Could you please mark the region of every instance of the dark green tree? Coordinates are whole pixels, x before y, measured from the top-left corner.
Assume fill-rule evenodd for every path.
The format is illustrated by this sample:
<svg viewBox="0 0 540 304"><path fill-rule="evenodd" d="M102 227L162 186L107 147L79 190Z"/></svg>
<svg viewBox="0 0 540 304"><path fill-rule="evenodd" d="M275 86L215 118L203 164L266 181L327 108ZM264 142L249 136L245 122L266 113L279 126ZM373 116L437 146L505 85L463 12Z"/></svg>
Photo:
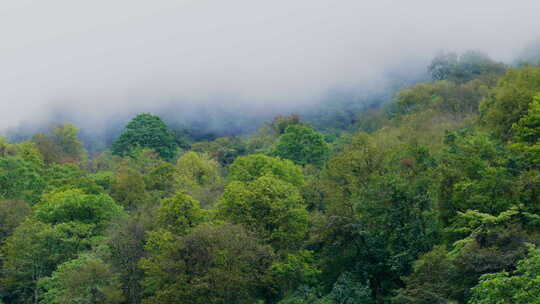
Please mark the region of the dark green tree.
<svg viewBox="0 0 540 304"><path fill-rule="evenodd" d="M289 125L286 129L284 134L280 136L274 148L274 155L285 159L289 159L299 165L305 165L310 164L321 167L326 158L329 151L329 148L323 137L320 133L309 127L301 125Z"/></svg>
<svg viewBox="0 0 540 304"><path fill-rule="evenodd" d="M121 135L114 141L112 149L113 153L117 155L125 155L136 148L149 148L155 150L163 158L169 160L173 159L175 157L178 146L173 133L161 119L159 116L153 115L148 113L144 113L138 115L129 122Z"/></svg>

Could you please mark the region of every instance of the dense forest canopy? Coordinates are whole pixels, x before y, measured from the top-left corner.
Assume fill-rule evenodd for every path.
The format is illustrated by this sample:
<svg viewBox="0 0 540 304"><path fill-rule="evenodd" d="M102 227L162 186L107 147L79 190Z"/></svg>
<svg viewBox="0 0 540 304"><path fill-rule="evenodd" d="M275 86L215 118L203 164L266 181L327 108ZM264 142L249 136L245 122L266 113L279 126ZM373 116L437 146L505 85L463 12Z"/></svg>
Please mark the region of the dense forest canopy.
<svg viewBox="0 0 540 304"><path fill-rule="evenodd" d="M186 303L367 304L446 304L539 303L540 241L540 69L535 59L512 66L496 62L483 53L471 51L462 54L442 53L435 57L427 69L433 79L398 89L385 101L351 110L348 104L334 103L335 111L307 120L296 114L280 114L246 135L198 137L150 112L134 116L108 146L87 151L74 124L60 124L20 141L0 140L0 303L21 304L113 303L148 304ZM325 122L341 111L355 117L324 128Z"/></svg>

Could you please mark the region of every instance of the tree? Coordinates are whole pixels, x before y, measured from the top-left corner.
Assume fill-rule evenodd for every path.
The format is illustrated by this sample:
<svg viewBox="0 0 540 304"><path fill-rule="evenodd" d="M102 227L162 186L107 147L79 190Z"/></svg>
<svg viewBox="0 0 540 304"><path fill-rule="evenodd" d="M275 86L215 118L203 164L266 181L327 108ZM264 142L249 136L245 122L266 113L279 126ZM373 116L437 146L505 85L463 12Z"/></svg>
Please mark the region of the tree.
<svg viewBox="0 0 540 304"><path fill-rule="evenodd" d="M95 182L88 174L88 173L76 165L71 163L64 164L53 164L46 169L44 173L47 183L46 192L61 191L75 188L79 189L88 194L97 194L104 193L105 189Z"/></svg>
<svg viewBox="0 0 540 304"><path fill-rule="evenodd" d="M395 102L390 106L392 114L395 118L405 119L402 116L431 109L435 110L440 117L443 114L450 114L454 119L459 120L464 118L471 114L477 114L480 101L489 94L490 83L476 79L462 84L458 84L448 81L438 81L431 83L419 83L410 88L404 89L400 91L396 94Z"/></svg>
<svg viewBox="0 0 540 304"><path fill-rule="evenodd" d="M529 167L532 166L537 167L540 163L540 94L535 96L529 107L527 114L522 117L519 121L512 126L512 130L515 135L514 142L510 147L522 155L522 160L525 165Z"/></svg>
<svg viewBox="0 0 540 304"><path fill-rule="evenodd" d="M195 228L185 236L177 236L171 233L152 233L146 247L150 256L141 260L141 266L146 275L144 285L149 296L144 303L149 304L188 303L255 303L263 294L262 280L273 258L272 250L239 226L224 223L220 225L203 224Z"/></svg>
<svg viewBox="0 0 540 304"><path fill-rule="evenodd" d="M30 207L26 202L19 200L0 200L0 223L2 223L0 226L0 244L2 244L6 238L10 236L17 226L28 216L32 213L32 209Z"/></svg>
<svg viewBox="0 0 540 304"><path fill-rule="evenodd" d="M236 181L231 183L226 187L222 198L218 205L218 212L221 217L235 224L242 224L249 230L257 233L266 241L276 248L284 250L298 247L306 235L308 227L308 213L298 189L294 186L286 182L271 176L263 176L251 182L245 183Z"/></svg>
<svg viewBox="0 0 540 304"><path fill-rule="evenodd" d="M362 132L358 132L352 139L350 144L345 147L343 151L335 154L329 159L324 170L321 173L322 192L324 194L326 207L329 213L335 216L337 215L351 218L355 216L354 205L359 194L368 184L371 176L376 176L384 173L384 165L389 157L389 153L388 148L377 142L374 137Z"/></svg>
<svg viewBox="0 0 540 304"><path fill-rule="evenodd" d="M284 134L280 136L275 146L273 154L284 159L289 159L299 165L305 165L310 164L321 167L329 151L328 145L321 134L309 127L300 125L289 125Z"/></svg>
<svg viewBox="0 0 540 304"><path fill-rule="evenodd" d="M111 185L111 195L114 199L118 203L128 210L132 210L149 202L150 196L146 189L146 183L142 174L128 167L123 167L118 170Z"/></svg>
<svg viewBox="0 0 540 304"><path fill-rule="evenodd" d="M447 132L445 140L445 149L441 155L437 170L438 179L437 188L439 207L439 214L444 223L448 224L459 211L464 212L469 209L473 209L492 214L497 214L508 209L514 200L512 185L512 173L510 165L510 156L502 144L484 133L472 133L466 130L454 132Z"/></svg>
<svg viewBox="0 0 540 304"><path fill-rule="evenodd" d="M175 178L175 169L174 165L168 162L162 162L154 168L149 171L144 177L144 181L146 185L146 189L151 193L153 197L157 196L159 199L170 196L174 194L176 185Z"/></svg>
<svg viewBox="0 0 540 304"><path fill-rule="evenodd" d="M123 156L127 154L135 148L149 148L155 150L163 158L169 160L173 159L175 157L178 146L173 133L161 119L160 117L146 113L138 115L128 123L122 134L114 141L112 149L114 154Z"/></svg>
<svg viewBox="0 0 540 304"><path fill-rule="evenodd" d="M451 303L454 291L454 287L452 284L452 274L454 270L454 266L446 248L443 246L436 246L429 252L422 255L419 259L414 262L412 274L404 278L405 288L398 290L397 295L393 298L393 302L400 304L422 304L445 303Z"/></svg>
<svg viewBox="0 0 540 304"><path fill-rule="evenodd" d="M174 169L174 179L176 188L185 191L191 195L196 199L201 201L204 206L211 206L223 190L223 183L220 171L221 168L218 162L209 158L207 154L202 154L190 151L186 153L179 158Z"/></svg>
<svg viewBox="0 0 540 304"><path fill-rule="evenodd" d="M511 273L504 271L491 274L487 274L481 277L479 284L472 289L472 294L471 299L467 302L470 304L490 304L494 303L507 304L536 304L540 303L540 251L531 245L529 249L528 257L518 262L517 269Z"/></svg>
<svg viewBox="0 0 540 304"><path fill-rule="evenodd" d="M304 250L300 250L294 253L289 253L281 260L274 262L269 269L270 280L272 284L277 290L280 297L286 297L291 292L295 291L299 286L304 285L308 286L315 285L321 272L317 267L314 256L312 251Z"/></svg>
<svg viewBox="0 0 540 304"><path fill-rule="evenodd" d="M444 80L449 78L458 62L458 57L456 53L449 52L451 53L441 53L434 57L428 67L428 71L431 76L433 80Z"/></svg>
<svg viewBox="0 0 540 304"><path fill-rule="evenodd" d="M211 141L201 141L193 144L191 148L193 152L205 153L209 155L214 159L218 161L221 166L226 166L230 164L234 161L236 157L246 154L246 147L244 143L240 138L236 137L221 137Z"/></svg>
<svg viewBox="0 0 540 304"><path fill-rule="evenodd" d="M21 199L26 201L31 204L35 204L39 199L46 185L43 177L41 168L37 167L32 163L15 156L0 157L0 197L7 199Z"/></svg>
<svg viewBox="0 0 540 304"><path fill-rule="evenodd" d="M169 198L163 199L160 206L157 211L156 220L158 226L168 230L176 234L181 235L185 234L192 228L203 222L207 219L207 211L200 208L199 202L193 199L188 195L182 192L178 192L173 197Z"/></svg>
<svg viewBox="0 0 540 304"><path fill-rule="evenodd" d="M527 112L529 108L529 104L533 101L533 97L540 92L540 67L525 67L518 69L509 69L505 75L493 90L492 94L481 103L480 107L480 111L483 122L498 136L506 140L510 139L515 135L511 127L520 120Z"/></svg>
<svg viewBox="0 0 540 304"><path fill-rule="evenodd" d="M434 58L428 68L428 70L433 80L450 80L456 82L463 83L480 76L492 74L499 74L504 73L505 69L504 64L496 62L481 52L468 50L459 56L455 53L441 53Z"/></svg>
<svg viewBox="0 0 540 304"><path fill-rule="evenodd" d="M81 161L86 156L81 141L77 138L78 129L73 124L67 123L65 124L52 127L48 134L40 133L35 135L32 139L39 151L43 156L45 163L49 164L56 163L64 163L68 162L72 163Z"/></svg>
<svg viewBox="0 0 540 304"><path fill-rule="evenodd" d="M98 257L90 253L82 254L77 258L64 263L58 266L51 276L44 278L39 281L38 285L44 289L43 299L38 303L43 304L68 304L72 303L103 304L109 304L122 303L123 299L118 278L113 272L110 266L105 263Z"/></svg>
<svg viewBox="0 0 540 304"><path fill-rule="evenodd" d="M339 278L334 285L331 292L326 296L324 298L322 302L328 301L329 303L350 304L370 304L374 303L372 296L372 292L367 282L358 282L351 273L345 271Z"/></svg>
<svg viewBox="0 0 540 304"><path fill-rule="evenodd" d="M253 181L260 177L267 175L271 175L274 177L290 183L296 186L300 186L304 184L304 177L301 168L297 166L290 160L271 157L260 154L251 154L253 155L244 156L237 158L233 164L229 168L229 178L234 181L249 182Z"/></svg>
<svg viewBox="0 0 540 304"><path fill-rule="evenodd" d="M123 293L127 303L138 304L142 303L143 293L143 288L140 284L143 282L144 274L143 270L138 266L141 259L148 255L144 248L150 231L156 228L155 220L155 208L146 207L135 210L127 217L118 218L112 224L108 230L106 244L110 252L105 261L110 264L114 272L119 274L119 279L122 285Z"/></svg>
<svg viewBox="0 0 540 304"><path fill-rule="evenodd" d="M282 135L285 131L288 126L295 125L301 125L300 116L296 114L285 115L280 115L275 117L270 124L271 129L272 129L277 136Z"/></svg>
<svg viewBox="0 0 540 304"><path fill-rule="evenodd" d="M89 250L94 241L90 239L94 231L92 225L72 222L52 225L29 218L16 228L12 235L7 239L1 249L3 260L1 287L8 293L9 303L37 303L41 296L41 290L37 285L39 280L51 274L59 264L73 258L82 250Z"/></svg>
<svg viewBox="0 0 540 304"><path fill-rule="evenodd" d="M44 222L55 225L60 223L77 222L94 225L98 228L102 229L114 218L124 215L122 207L115 203L111 197L105 194L85 194L79 190L73 189L60 192L55 192L45 195L42 201L37 204L34 209L36 218Z"/></svg>

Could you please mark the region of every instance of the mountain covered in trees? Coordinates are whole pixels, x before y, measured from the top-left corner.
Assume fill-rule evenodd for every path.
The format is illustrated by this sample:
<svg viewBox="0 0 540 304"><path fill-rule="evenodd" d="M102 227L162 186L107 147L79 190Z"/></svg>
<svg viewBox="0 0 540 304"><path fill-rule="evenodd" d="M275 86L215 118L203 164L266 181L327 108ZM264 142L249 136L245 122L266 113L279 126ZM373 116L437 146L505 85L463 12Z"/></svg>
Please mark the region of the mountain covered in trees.
<svg viewBox="0 0 540 304"><path fill-rule="evenodd" d="M248 135L204 138L174 127L157 115L145 112L134 117L106 149L87 151L75 124L56 125L23 141L0 140L0 303L66 304L70 303L163 304L173 303L380 304L451 304L540 303L540 70L535 61L508 66L475 51L459 54L449 53L438 55L427 68L432 80L411 84L388 97L389 101L358 108L357 113L337 102L329 116L340 112L355 117L335 122L322 111L306 120L295 114L279 115Z"/></svg>

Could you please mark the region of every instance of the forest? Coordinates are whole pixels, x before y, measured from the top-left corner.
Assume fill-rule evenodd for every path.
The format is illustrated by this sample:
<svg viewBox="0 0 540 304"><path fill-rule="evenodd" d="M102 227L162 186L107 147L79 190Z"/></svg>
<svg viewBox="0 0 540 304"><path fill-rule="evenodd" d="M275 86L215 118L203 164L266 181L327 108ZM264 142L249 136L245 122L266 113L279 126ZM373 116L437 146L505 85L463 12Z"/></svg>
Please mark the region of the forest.
<svg viewBox="0 0 540 304"><path fill-rule="evenodd" d="M30 136L15 136L0 139L0 304L173 304L234 304L239 303L312 304L540 304L540 61L533 58L513 64L500 63L475 50L458 54L450 52L438 54L427 68L430 79L403 85L369 105L357 106L336 102L309 114L284 113L259 124L257 129L246 134L196 136L193 131L182 129L153 113L137 113L110 143L96 148L81 140L80 130L72 123L55 124Z"/></svg>

